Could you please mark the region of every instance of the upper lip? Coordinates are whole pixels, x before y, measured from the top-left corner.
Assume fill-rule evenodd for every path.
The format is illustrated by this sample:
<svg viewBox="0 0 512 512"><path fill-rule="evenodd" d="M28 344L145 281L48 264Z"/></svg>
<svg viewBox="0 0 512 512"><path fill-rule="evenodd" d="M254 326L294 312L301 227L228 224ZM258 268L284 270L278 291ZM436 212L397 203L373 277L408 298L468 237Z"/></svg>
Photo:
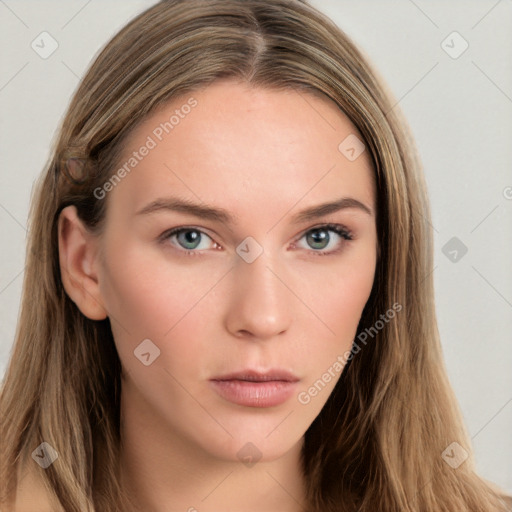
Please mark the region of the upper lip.
<svg viewBox="0 0 512 512"><path fill-rule="evenodd" d="M276 369L260 372L249 369L214 377L209 380L221 381L236 380L257 382L278 381L295 382L300 379L286 370Z"/></svg>

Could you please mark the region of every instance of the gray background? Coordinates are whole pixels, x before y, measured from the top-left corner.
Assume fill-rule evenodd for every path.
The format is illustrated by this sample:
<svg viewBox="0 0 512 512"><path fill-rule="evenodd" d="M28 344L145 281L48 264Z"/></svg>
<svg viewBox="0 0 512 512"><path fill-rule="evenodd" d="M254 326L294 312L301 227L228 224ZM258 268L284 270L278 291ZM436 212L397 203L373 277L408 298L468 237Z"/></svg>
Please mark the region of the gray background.
<svg viewBox="0 0 512 512"><path fill-rule="evenodd" d="M512 0L449 1L405 0L316 0L312 1L350 35L371 60L390 87L411 126L424 166L432 206L435 243L434 275L439 326L449 376L461 406L472 441L479 473L512 492L512 217ZM156 2L137 0L108 1L92 0L42 1L0 0L1 73L0 78L1 143L0 166L0 234L2 242L0 265L0 378L4 373L12 346L19 309L24 267L26 223L33 182L45 164L53 135L82 73L102 45L133 16ZM45 30L59 43L55 52L43 60L30 45ZM469 250L463 257L456 245L442 249L453 236ZM465 43L452 32L457 31L470 46L455 59ZM455 247L459 251L456 262L449 253Z"/></svg>

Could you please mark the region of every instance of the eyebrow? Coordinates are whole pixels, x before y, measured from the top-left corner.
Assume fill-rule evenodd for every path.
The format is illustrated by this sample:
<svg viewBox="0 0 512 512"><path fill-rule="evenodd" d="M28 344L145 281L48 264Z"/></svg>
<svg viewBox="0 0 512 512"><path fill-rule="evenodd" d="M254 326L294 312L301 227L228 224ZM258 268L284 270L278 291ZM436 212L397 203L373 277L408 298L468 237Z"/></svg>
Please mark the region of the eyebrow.
<svg viewBox="0 0 512 512"><path fill-rule="evenodd" d="M231 225L236 224L236 218L225 209L197 203L188 200L174 197L156 199L138 211L136 215L145 215L163 211L171 211L184 213L200 218L223 223L227 225ZM372 210L367 206L355 198L344 197L337 200L310 207L303 210L292 217L291 224L297 224L316 219L342 210L351 209L357 209L368 215L373 216Z"/></svg>

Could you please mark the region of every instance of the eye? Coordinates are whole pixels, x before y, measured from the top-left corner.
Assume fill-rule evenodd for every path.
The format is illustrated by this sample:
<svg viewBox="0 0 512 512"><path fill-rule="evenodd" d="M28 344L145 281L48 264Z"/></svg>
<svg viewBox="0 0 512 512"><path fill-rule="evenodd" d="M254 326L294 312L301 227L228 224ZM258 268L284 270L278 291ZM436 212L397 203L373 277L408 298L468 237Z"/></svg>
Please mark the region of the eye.
<svg viewBox="0 0 512 512"><path fill-rule="evenodd" d="M195 252L209 249L209 243L212 243L218 247L216 243L211 238L211 237L202 231L196 228L191 228L184 227L173 229L162 234L160 238L161 242L171 241L172 245L177 245L183 249L184 249L185 253L191 255Z"/></svg>
<svg viewBox="0 0 512 512"><path fill-rule="evenodd" d="M313 249L312 253L316 255L324 255L335 254L341 250L347 241L353 240L352 233L342 225L332 224L327 224L308 230L299 240L299 241L305 238L309 247ZM306 246L305 250L309 250Z"/></svg>
<svg viewBox="0 0 512 512"><path fill-rule="evenodd" d="M342 250L346 242L353 240L352 234L348 229L341 225L335 224L327 224L310 229L304 233L299 240L305 239L311 250L310 252L315 255L325 255L334 254ZM163 233L159 238L161 243L169 242L187 255L192 256L199 255L203 251L210 249L219 249L220 247L209 235L197 228L191 227L182 227L172 229ZM309 247L302 247L307 250ZM292 246L296 247L295 242Z"/></svg>

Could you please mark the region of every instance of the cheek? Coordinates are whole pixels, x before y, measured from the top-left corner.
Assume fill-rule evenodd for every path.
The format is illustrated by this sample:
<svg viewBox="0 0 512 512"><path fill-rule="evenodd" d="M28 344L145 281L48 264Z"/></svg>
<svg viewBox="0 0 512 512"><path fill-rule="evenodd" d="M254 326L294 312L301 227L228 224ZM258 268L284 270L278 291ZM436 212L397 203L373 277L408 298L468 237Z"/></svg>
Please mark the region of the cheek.
<svg viewBox="0 0 512 512"><path fill-rule="evenodd" d="M150 339L163 351L175 337L177 333L185 330L188 338L198 340L201 329L207 329L207 320L197 312L201 310L201 302L222 276L222 269L204 268L208 265L181 265L144 247L116 245L109 255L108 262L103 272L101 292L111 319L112 329L119 353L133 356L133 350L145 339ZM190 356L195 349L192 342L172 347L173 351L181 351Z"/></svg>
<svg viewBox="0 0 512 512"><path fill-rule="evenodd" d="M336 265L331 272L316 273L316 283L324 285L322 289L309 288L309 297L314 310L318 317L303 323L307 335L301 360L308 362L308 372L297 398L298 403L306 407L310 414L316 417L332 392L341 375L350 355L362 312L371 292L374 278L375 260L371 252L362 252L351 259L347 258L343 265Z"/></svg>
<svg viewBox="0 0 512 512"><path fill-rule="evenodd" d="M374 282L376 258L374 253L368 248L362 247L343 257L333 265L318 266L313 270L304 269L301 280L302 294L306 297L305 301L324 323L325 337L329 338L329 333L338 339L354 335L364 307L369 297Z"/></svg>
<svg viewBox="0 0 512 512"><path fill-rule="evenodd" d="M335 265L318 268L313 272L304 270L302 283L311 283L307 286L303 284L302 289L304 300L315 314L314 316L306 310L303 328L306 333L303 357L311 362L310 380L314 381L330 369L336 377L329 381L327 388L332 389L341 374L340 362L344 366L354 341L361 316L372 289L375 272L376 254L372 252L369 244L341 258Z"/></svg>

